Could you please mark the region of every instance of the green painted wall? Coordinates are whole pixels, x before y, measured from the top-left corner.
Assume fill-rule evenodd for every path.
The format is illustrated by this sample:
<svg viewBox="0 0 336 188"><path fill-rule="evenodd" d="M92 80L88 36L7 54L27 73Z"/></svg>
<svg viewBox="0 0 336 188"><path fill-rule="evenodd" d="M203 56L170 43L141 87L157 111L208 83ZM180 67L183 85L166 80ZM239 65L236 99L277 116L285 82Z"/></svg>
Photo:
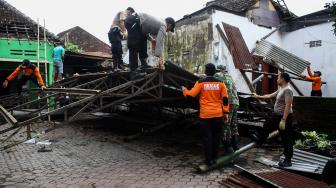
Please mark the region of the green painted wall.
<svg viewBox="0 0 336 188"><path fill-rule="evenodd" d="M28 59L33 62L36 63L38 59L38 55L37 49L38 51L37 41L34 41L22 39L18 40L19 39L11 39L9 40L5 38L0 38L0 70L13 70L21 63L23 59ZM52 52L55 45L47 43L46 48L47 53L46 54L46 59L48 63L48 81L49 85L52 84L53 63ZM39 56L40 62L40 71L43 78L45 80L44 71L45 73L44 66L45 55L44 48L44 43L42 40L39 47L41 49L39 50L40 58Z"/></svg>

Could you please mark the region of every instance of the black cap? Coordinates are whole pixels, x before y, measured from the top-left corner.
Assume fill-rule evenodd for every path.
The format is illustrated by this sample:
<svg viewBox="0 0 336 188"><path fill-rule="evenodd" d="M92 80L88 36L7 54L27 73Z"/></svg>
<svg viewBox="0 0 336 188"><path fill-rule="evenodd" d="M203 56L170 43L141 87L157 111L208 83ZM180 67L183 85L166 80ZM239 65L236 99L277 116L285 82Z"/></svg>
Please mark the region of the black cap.
<svg viewBox="0 0 336 188"><path fill-rule="evenodd" d="M125 10L132 12L130 13L132 14L136 11L131 7L129 7Z"/></svg>
<svg viewBox="0 0 336 188"><path fill-rule="evenodd" d="M25 59L24 61L23 59L22 66L27 67L31 66L31 62L27 59Z"/></svg>
<svg viewBox="0 0 336 188"><path fill-rule="evenodd" d="M209 63L205 65L205 74L208 76L213 76L216 72L216 66L214 64L210 63Z"/></svg>
<svg viewBox="0 0 336 188"><path fill-rule="evenodd" d="M167 24L170 24L172 26L171 31L172 32L174 32L175 24L175 20L171 17L167 17L165 20Z"/></svg>
<svg viewBox="0 0 336 188"><path fill-rule="evenodd" d="M313 72L319 74L320 77L321 75L323 74L319 71L315 71Z"/></svg>

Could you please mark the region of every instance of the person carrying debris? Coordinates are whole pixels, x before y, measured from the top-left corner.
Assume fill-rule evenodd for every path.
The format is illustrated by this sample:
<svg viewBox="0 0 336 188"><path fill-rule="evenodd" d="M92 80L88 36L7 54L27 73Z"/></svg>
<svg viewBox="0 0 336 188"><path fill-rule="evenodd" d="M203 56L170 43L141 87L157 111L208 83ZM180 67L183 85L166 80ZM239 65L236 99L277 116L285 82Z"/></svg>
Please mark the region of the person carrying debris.
<svg viewBox="0 0 336 188"><path fill-rule="evenodd" d="M227 122L228 118L229 106L227 93L227 89L224 83L214 77L215 72L216 74L216 69L214 64L209 63L205 65L205 71L206 77L202 78L195 83L194 87L190 90L182 86L183 96L190 96L194 97L199 96L200 104L200 113L199 115L201 123L201 128L203 135L203 141L206 161L207 165L211 165L215 164L218 152L219 145L223 132L222 132L225 120Z"/></svg>
<svg viewBox="0 0 336 188"><path fill-rule="evenodd" d="M285 159L279 162L279 167L287 167L291 166L291 159L293 155L293 146L294 142L293 137L293 128L292 124L293 118L292 112L293 113L292 107L293 99L293 92L290 86L289 87L290 78L289 74L285 73L281 73L278 77L277 82L280 88L275 92L271 94L260 96L254 93L254 97L258 99L267 99L276 98L274 107L274 111L270 117L264 124L263 128L259 135L258 133L252 135L252 139L257 140L260 146L267 138L270 133L276 130L280 130L279 131L282 141L284 148L284 153Z"/></svg>
<svg viewBox="0 0 336 188"><path fill-rule="evenodd" d="M63 69L63 64L64 60L65 50L61 44L62 43L57 43L57 45L53 50L53 62L54 82L57 82L61 80L62 79Z"/></svg>
<svg viewBox="0 0 336 188"><path fill-rule="evenodd" d="M22 91L22 86L25 85L28 80L30 80L37 85L42 89L44 89L45 88L43 80L39 71L38 67L37 67L29 61L30 60L24 59L22 64L17 67L14 72L10 74L2 84L3 88L6 88L8 85L9 81L12 81L19 73L23 72L23 74L18 80L17 88L18 92L19 97L20 96Z"/></svg>
<svg viewBox="0 0 336 188"><path fill-rule="evenodd" d="M166 35L166 32L174 32L175 22L173 18L169 17L162 21L150 15L143 13L134 13L126 18L125 23L126 28L128 32L128 38L127 42L129 50L129 62L131 71L135 71L138 67L138 55L141 63L141 69L144 69L148 67L147 62L148 55L147 52L147 40L149 40L153 43L155 43L154 55L159 58L158 62L159 66L163 64L163 58L162 60L164 43Z"/></svg>
<svg viewBox="0 0 336 188"><path fill-rule="evenodd" d="M312 81L312 87L311 96L316 96L320 97L322 96L321 85L322 87L321 75L322 75L320 71L314 71L314 75L312 72L310 66L308 66L307 71L309 76L304 76L304 79L307 80Z"/></svg>
<svg viewBox="0 0 336 188"><path fill-rule="evenodd" d="M228 93L228 97L230 109L229 116L228 125L226 129L224 129L223 139L223 143L226 150L230 153L239 149L238 144L239 136L237 122L237 113L239 106L239 99L237 89L235 85L231 76L223 65L219 65L217 69L220 71L215 74L215 78L216 78L223 82L226 86Z"/></svg>
<svg viewBox="0 0 336 188"><path fill-rule="evenodd" d="M127 17L135 12L133 8L132 7L128 7L125 11L118 12L116 16L114 18L112 24L108 33L108 37L111 44L111 48L113 65L113 69L115 70L119 69L123 69L124 65L124 63L122 59L123 50L122 49L122 40L125 40L127 37L127 31L125 25L125 21Z"/></svg>

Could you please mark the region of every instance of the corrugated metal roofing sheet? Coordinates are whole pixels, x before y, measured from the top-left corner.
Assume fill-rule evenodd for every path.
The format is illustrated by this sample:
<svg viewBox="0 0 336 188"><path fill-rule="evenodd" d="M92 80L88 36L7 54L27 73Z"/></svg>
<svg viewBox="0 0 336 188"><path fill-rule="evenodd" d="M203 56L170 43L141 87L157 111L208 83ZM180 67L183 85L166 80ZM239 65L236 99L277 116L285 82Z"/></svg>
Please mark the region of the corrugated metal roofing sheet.
<svg viewBox="0 0 336 188"><path fill-rule="evenodd" d="M239 28L230 25L223 22L223 26L229 42L229 46L231 54L232 54L235 66L238 69L251 69L256 67L256 66L247 46L239 29Z"/></svg>
<svg viewBox="0 0 336 188"><path fill-rule="evenodd" d="M314 172L321 175L326 164L331 158L304 151L296 149L294 149L293 157L292 160L293 162L302 163L308 163L319 166L318 167L317 170ZM282 159L285 157L283 156L280 158Z"/></svg>
<svg viewBox="0 0 336 188"><path fill-rule="evenodd" d="M298 162L293 160L292 162L292 166L288 167L284 167L280 169L284 169L294 171L304 172L309 173L316 174L319 168L319 166L315 164L307 163ZM277 168L280 168L277 161L273 161L269 159L263 157L259 157L256 161L269 166Z"/></svg>
<svg viewBox="0 0 336 188"><path fill-rule="evenodd" d="M291 188L303 187L306 188L326 188L331 187L326 184L327 183L322 182L312 179L299 175L285 171L281 170L280 171L261 173L256 174L271 181L282 187Z"/></svg>
<svg viewBox="0 0 336 188"><path fill-rule="evenodd" d="M265 40L261 40L261 41L257 43L257 46L255 52L257 54L265 57L272 60L277 63L294 72L297 74L302 74L304 71L310 64L308 61L304 60L289 52Z"/></svg>

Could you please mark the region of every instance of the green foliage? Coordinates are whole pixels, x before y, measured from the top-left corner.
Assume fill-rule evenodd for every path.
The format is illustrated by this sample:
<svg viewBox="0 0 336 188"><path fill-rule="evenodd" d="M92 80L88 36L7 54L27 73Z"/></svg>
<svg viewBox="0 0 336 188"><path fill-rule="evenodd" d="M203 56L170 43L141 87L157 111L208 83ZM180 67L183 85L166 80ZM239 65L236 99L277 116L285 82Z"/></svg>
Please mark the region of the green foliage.
<svg viewBox="0 0 336 188"><path fill-rule="evenodd" d="M324 134L319 134L315 131L306 131L301 133L304 137L304 140L297 140L295 143L295 147L299 148L310 147L314 147L318 149L316 150L323 151L332 149L332 146L329 140L327 140L328 135Z"/></svg>
<svg viewBox="0 0 336 188"><path fill-rule="evenodd" d="M67 43L65 46L65 50L68 51L78 53L80 53L82 50L79 46L72 43Z"/></svg>
<svg viewBox="0 0 336 188"><path fill-rule="evenodd" d="M333 0L331 3L326 3L325 8L329 8L332 9L332 13L333 17L336 17L336 4ZM334 20L334 24L333 25L332 24L334 33L336 36L336 20Z"/></svg>

